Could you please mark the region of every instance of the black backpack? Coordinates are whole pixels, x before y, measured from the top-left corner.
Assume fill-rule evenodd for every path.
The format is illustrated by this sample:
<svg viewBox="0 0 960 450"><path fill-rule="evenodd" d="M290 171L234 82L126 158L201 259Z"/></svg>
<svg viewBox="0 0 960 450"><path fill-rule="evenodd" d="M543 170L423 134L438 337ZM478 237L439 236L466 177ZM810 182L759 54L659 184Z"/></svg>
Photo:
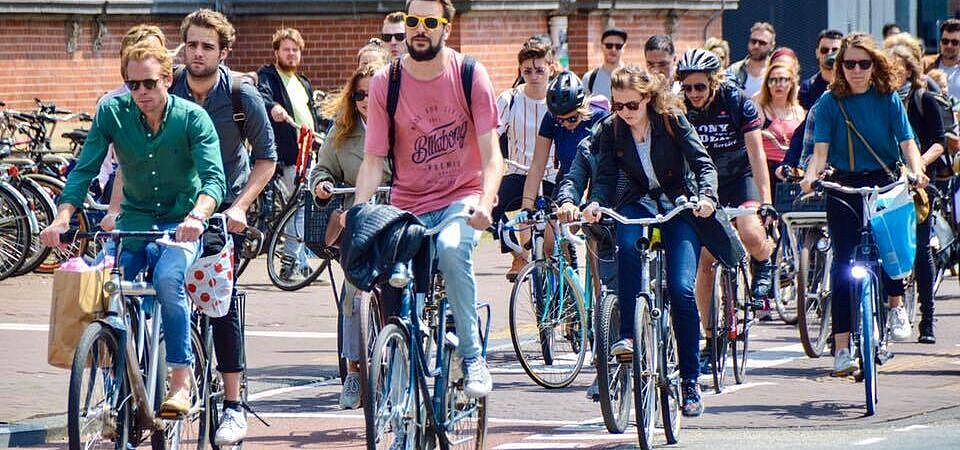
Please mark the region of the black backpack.
<svg viewBox="0 0 960 450"><path fill-rule="evenodd" d="M401 58L398 58L391 63L389 71L389 80L386 106L389 119L388 140L388 158L390 158L393 177L397 174L394 154L394 150L396 138L395 133L395 116L399 101L402 71L400 67ZM462 86L468 108L468 112L472 113L472 93L473 75L476 63L476 59L468 55L464 55L460 73Z"/></svg>
<svg viewBox="0 0 960 450"><path fill-rule="evenodd" d="M921 117L927 117L923 105L922 97L925 92L929 92L936 101L937 106L936 113L939 114L942 120L944 132L956 136L958 135L958 121L953 109L953 102L941 92L937 93L923 89L916 89L913 94L912 99ZM950 150L949 144L946 139L941 143L944 147L944 151L940 158L948 168L953 168L953 156Z"/></svg>
<svg viewBox="0 0 960 450"><path fill-rule="evenodd" d="M243 83L250 83L256 88L256 82L249 74L243 73L238 76L235 71L231 81L231 100L233 111L233 119L239 130L242 139L245 139L245 129L246 115L241 96L241 88ZM186 66L178 66L174 72L174 83L186 74Z"/></svg>

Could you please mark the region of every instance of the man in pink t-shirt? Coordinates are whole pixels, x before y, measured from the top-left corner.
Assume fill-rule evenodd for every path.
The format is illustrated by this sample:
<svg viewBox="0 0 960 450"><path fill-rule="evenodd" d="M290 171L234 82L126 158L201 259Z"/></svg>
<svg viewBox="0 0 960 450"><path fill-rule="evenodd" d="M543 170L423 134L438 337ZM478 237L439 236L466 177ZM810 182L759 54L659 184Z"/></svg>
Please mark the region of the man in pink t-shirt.
<svg viewBox="0 0 960 450"><path fill-rule="evenodd" d="M450 0L414 0L408 3L405 20L408 54L401 59L400 93L395 116L394 175L390 202L397 207L413 212L429 227L436 226L450 216L469 214L469 218L452 221L437 237L438 268L444 274L447 292L456 324L466 324L456 327L460 352L464 360L465 394L475 398L484 397L492 389L492 381L483 356L477 321L476 283L473 272L472 255L481 231L492 225L491 215L503 170L496 132L498 120L494 91L486 70L477 62L474 71L470 106L466 101L460 74L463 55L444 46L455 12ZM370 199L381 178L389 146L389 119L386 107L390 68L386 67L371 80L364 159L359 172L355 204L362 204Z"/></svg>

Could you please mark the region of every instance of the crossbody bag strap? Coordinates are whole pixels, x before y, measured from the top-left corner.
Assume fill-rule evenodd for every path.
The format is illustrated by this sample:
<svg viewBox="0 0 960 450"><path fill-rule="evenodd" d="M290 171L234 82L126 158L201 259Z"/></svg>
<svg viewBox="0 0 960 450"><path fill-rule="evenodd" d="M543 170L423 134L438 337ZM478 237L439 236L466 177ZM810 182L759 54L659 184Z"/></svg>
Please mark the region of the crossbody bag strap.
<svg viewBox="0 0 960 450"><path fill-rule="evenodd" d="M898 178L888 167L882 160L867 141L857 129L849 117L843 105L843 102L838 100L838 105L840 110L844 117L848 132L848 139L849 155L851 167L851 171L853 171L853 163L854 159L851 132L856 135L868 151L877 161L888 175L893 179L897 179Z"/></svg>

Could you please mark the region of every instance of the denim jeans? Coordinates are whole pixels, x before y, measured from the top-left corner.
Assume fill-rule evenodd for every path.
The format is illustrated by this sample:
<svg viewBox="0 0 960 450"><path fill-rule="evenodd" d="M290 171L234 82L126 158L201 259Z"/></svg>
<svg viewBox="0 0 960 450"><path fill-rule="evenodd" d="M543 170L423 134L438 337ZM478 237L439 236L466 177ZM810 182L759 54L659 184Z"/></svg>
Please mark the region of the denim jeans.
<svg viewBox="0 0 960 450"><path fill-rule="evenodd" d="M673 325L677 341L681 379L686 380L696 380L699 375L699 358L700 321L695 296L695 282L701 245L700 240L692 225L679 216L660 226L662 243L665 250L667 282ZM617 225L618 298L621 315L620 337L634 337L634 319L637 295L641 290L639 273L647 268L642 267L636 243L642 235L643 227L635 225ZM618 212L629 218L649 218L655 216L654 205L637 202L622 206Z"/></svg>
<svg viewBox="0 0 960 450"><path fill-rule="evenodd" d="M297 210L293 219L283 231L288 238L284 240L284 244L283 254L295 257L302 267L306 266L306 251L302 241L304 234L304 208L300 207ZM284 166L282 169L282 176L280 180L287 192L291 195L295 195L297 190L297 185L295 184L296 166ZM280 195L276 191L273 195ZM299 239L292 239L289 237L295 237Z"/></svg>
<svg viewBox="0 0 960 450"><path fill-rule="evenodd" d="M195 261L199 254L199 240L182 246L166 246L151 242L141 249L134 251L123 250L120 256L120 263L125 279L132 280L145 268L152 267L152 280L157 293L156 300L161 306L161 315L166 353L166 361L169 368L189 367L194 360L190 343L190 307L185 288L185 272ZM178 224L160 224L158 230L175 230Z"/></svg>
<svg viewBox="0 0 960 450"><path fill-rule="evenodd" d="M360 331L362 326L360 312L360 306L356 299L357 289L348 282L345 281L343 289L341 291L341 301L343 305L340 310L343 315L342 327L339 331L342 337L342 343L341 356L351 361L360 361ZM351 307L347 307L348 301Z"/></svg>
<svg viewBox="0 0 960 450"><path fill-rule="evenodd" d="M499 201L492 211L493 226L496 227L499 222L507 222L508 220L506 213L520 209L522 204L523 191L527 176L518 174L509 174L502 178L498 194ZM554 183L544 180L541 185L544 197L551 198L554 196ZM512 251L505 243L501 242L501 253L505 254ZM495 232L494 234L495 238L499 238Z"/></svg>

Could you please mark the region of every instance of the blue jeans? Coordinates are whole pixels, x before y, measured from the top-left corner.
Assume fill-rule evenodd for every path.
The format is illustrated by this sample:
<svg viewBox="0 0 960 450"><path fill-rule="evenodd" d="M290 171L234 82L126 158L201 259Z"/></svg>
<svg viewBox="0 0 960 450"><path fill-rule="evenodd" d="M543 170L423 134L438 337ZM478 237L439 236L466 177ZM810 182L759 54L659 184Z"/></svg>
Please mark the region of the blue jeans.
<svg viewBox="0 0 960 450"><path fill-rule="evenodd" d="M667 284L672 315L672 320L677 342L681 379L686 380L696 380L699 375L699 351L700 327L699 315L695 298L695 282L701 245L700 240L691 224L677 217L660 226L662 244L665 249ZM642 235L643 227L635 225L617 225L617 234L618 297L621 316L620 337L631 339L634 335L634 316L637 296L641 289L639 273L647 268L642 267L636 243ZM654 218L653 205L635 202L623 206L617 211L629 218Z"/></svg>
<svg viewBox="0 0 960 450"><path fill-rule="evenodd" d="M120 262L126 280L133 280L144 268L153 267L152 280L157 293L156 299L161 304L161 315L166 353L167 366L171 368L190 367L194 359L190 344L190 303L186 295L185 285L185 273L199 256L199 241L188 243L187 248L160 245L152 242L139 250L124 250L120 256ZM159 230L175 230L178 224L163 224L158 226Z"/></svg>

